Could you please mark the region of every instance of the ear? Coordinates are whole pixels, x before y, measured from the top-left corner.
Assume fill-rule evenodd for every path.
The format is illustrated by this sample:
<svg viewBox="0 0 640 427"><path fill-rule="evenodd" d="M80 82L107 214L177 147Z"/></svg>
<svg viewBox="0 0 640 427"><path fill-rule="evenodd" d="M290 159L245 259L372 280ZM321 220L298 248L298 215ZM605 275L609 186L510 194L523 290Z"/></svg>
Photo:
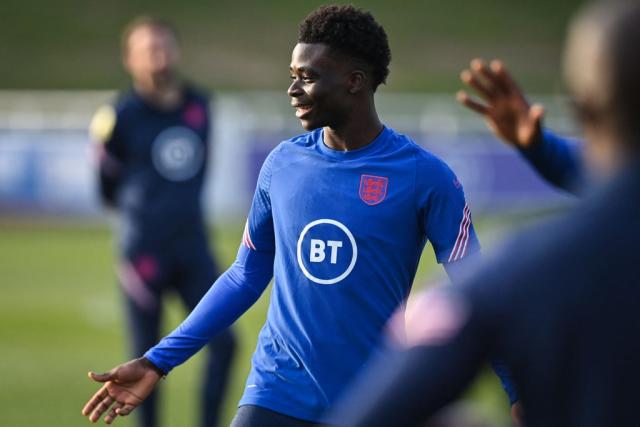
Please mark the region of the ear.
<svg viewBox="0 0 640 427"><path fill-rule="evenodd" d="M366 88L368 83L368 78L366 73L362 70L356 69L350 73L349 78L349 93L356 94L360 92Z"/></svg>

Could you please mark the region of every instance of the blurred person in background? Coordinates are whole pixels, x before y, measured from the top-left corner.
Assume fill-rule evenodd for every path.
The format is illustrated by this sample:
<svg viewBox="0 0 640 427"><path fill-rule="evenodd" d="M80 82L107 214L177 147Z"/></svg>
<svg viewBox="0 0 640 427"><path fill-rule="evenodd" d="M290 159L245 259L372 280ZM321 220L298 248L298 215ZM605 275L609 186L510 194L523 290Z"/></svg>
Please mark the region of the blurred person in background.
<svg viewBox="0 0 640 427"><path fill-rule="evenodd" d="M375 91L386 79L391 56L386 33L369 13L348 5L319 7L302 21L290 65L291 84L288 91L295 113L307 133L283 142L270 153L261 170L245 230L235 263L222 275L187 319L142 358L123 364L96 378L106 383L86 404L83 413L95 422L104 414L106 423L131 412L156 385L160 377L195 354L207 338L232 323L255 303L275 275L267 320L260 334L243 397L233 427L290 427L317 426L348 383L378 348L384 324L410 291L420 257L428 239L432 244L437 258L453 281L458 282L479 248L462 186L448 166L405 136L381 124L375 105Z"/></svg>
<svg viewBox="0 0 640 427"><path fill-rule="evenodd" d="M636 247L640 237L640 54L640 4L632 2L603 2L590 5L572 23L565 56L565 74L585 135L585 165L589 178L600 185L570 213L523 233L461 287L437 290L424 297L415 317L407 320L406 332L409 349L390 356L361 379L350 395L331 418L346 426L418 426L439 409L456 398L472 380L488 354L498 351L506 358L521 398L525 426L605 427L637 424L637 385L640 381L640 314L640 287ZM532 122L541 114L532 112Z"/></svg>
<svg viewBox="0 0 640 427"><path fill-rule="evenodd" d="M201 202L202 191L209 151L210 117L208 96L181 80L177 70L180 52L176 32L167 22L151 17L140 17L131 22L122 33L122 55L124 67L132 79L132 87L121 94L114 104L100 107L91 124L90 130L99 154L99 184L101 198L105 205L116 210L119 217L117 236L119 253L118 277L124 294L133 355L139 357L159 340L163 297L169 291L175 292L190 312L219 275L209 244ZM201 393L201 426L216 427L235 349L235 339L231 330L222 330L210 340ZM154 392L145 402L139 411L141 425L145 427L157 426L157 397Z"/></svg>

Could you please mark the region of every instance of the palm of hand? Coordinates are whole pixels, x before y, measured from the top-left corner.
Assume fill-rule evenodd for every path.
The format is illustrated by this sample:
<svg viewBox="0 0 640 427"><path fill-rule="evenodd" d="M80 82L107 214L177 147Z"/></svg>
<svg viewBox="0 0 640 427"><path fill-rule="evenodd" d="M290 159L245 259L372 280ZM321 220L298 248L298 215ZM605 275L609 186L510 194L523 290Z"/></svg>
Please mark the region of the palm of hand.
<svg viewBox="0 0 640 427"><path fill-rule="evenodd" d="M153 388L149 389L149 383L144 381L144 377L140 378L132 379L115 379L106 383L103 387L105 388L109 396L118 402L138 406L150 393Z"/></svg>
<svg viewBox="0 0 640 427"><path fill-rule="evenodd" d="M521 148L525 148L531 144L537 130L537 121L531 119L529 112L530 107L526 101L515 96L511 95L496 99L488 105L486 116L487 123L491 130L504 140Z"/></svg>
<svg viewBox="0 0 640 427"><path fill-rule="evenodd" d="M474 100L466 92L462 91L457 94L459 102L479 114L483 115L490 129L499 137L511 145L521 148L528 148L536 141L541 129L541 121L544 111L541 106L530 106L523 93L511 77L502 63L494 60L489 68L480 60L472 60L469 70L464 70L461 74L462 81L479 95L482 100Z"/></svg>
<svg viewBox="0 0 640 427"><path fill-rule="evenodd" d="M84 407L82 413L89 418L92 422L96 422L102 414L109 410L104 419L107 424L111 424L117 416L126 416L144 401L153 390L160 377L158 373L144 364L139 358L119 366L104 374L98 374L90 373L90 377L96 381L105 383Z"/></svg>

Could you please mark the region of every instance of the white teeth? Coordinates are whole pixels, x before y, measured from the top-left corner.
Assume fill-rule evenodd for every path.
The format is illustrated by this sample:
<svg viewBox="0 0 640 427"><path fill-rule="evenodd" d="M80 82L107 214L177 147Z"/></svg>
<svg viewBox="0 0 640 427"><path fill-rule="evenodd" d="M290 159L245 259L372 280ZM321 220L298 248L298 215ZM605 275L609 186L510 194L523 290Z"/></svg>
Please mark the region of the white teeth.
<svg viewBox="0 0 640 427"><path fill-rule="evenodd" d="M305 115L310 111L311 107L309 106L298 106L300 107L296 107L296 115L297 117L301 117Z"/></svg>

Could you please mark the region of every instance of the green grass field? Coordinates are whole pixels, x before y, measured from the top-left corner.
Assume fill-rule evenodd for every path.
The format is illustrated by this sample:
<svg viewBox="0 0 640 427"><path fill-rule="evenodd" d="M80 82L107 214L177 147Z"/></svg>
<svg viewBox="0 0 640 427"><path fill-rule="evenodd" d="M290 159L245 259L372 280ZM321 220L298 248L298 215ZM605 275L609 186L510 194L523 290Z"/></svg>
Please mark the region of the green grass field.
<svg viewBox="0 0 640 427"><path fill-rule="evenodd" d="M69 427L90 425L79 413L83 404L98 387L85 377L88 370L104 370L127 359L126 354L121 296L115 283L113 268L114 256L110 232L106 226L91 224L54 224L35 221L0 220L0 275L1 285L0 310L0 399L1 425L11 427L62 426ZM163 409L166 426L194 426L196 413L195 384L198 380L199 362L197 357L184 366L177 368L163 384ZM236 326L241 342L225 407L225 421L230 421L241 394L258 331L264 320L268 298L267 291L257 304L238 321ZM506 402L492 373L485 373L470 394L482 415L503 424L506 414ZM241 234L241 226L217 227L215 243L223 265L230 263L234 257ZM166 331L178 324L184 313L176 300L167 305ZM425 254L417 284L440 270L433 265L431 254ZM486 221L480 223L481 237L494 226ZM121 426L134 426L132 418L118 421Z"/></svg>
<svg viewBox="0 0 640 427"><path fill-rule="evenodd" d="M3 0L0 4L0 14L5 18L0 28L0 50L4 66L0 68L0 88L57 89L117 88L127 84L119 58L119 33L127 22L138 14L154 14L172 20L182 35L185 72L201 84L214 89L265 89L286 90L291 50L296 40L298 23L313 9L323 3L333 3L325 0L218 1L190 0L179 2L168 0L114 0L105 2L77 0L57 2L38 0ZM463 0L452 2L437 0L406 0L399 2L384 0L354 0L355 5L371 11L387 30L393 55L389 91L454 91L460 87L458 73L475 56L500 57L508 62L528 90L546 93L558 91L560 55L566 25L569 17L584 0L489 1Z"/></svg>

